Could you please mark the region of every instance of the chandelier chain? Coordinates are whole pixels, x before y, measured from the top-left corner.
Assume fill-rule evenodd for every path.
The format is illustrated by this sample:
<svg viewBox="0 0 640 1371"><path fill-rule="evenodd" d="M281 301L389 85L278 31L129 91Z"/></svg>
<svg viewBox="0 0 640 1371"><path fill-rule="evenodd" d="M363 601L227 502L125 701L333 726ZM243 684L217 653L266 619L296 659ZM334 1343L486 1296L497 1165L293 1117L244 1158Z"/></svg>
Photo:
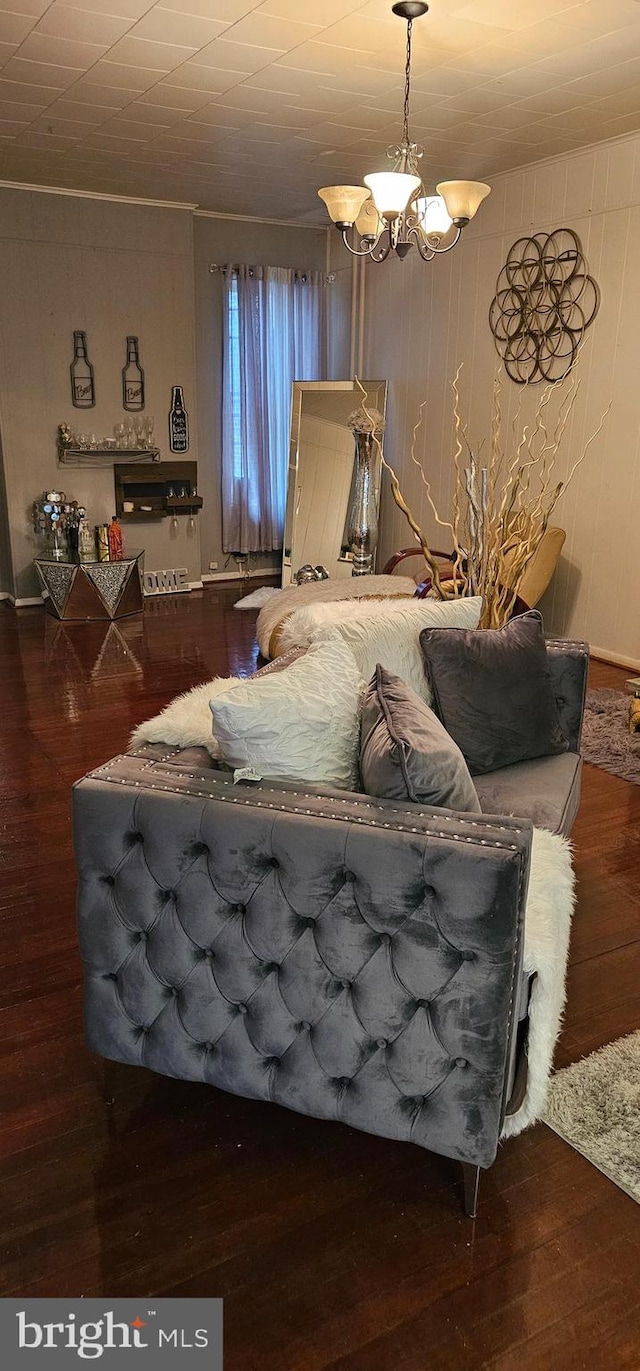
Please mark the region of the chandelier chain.
<svg viewBox="0 0 640 1371"><path fill-rule="evenodd" d="M405 75L404 105L403 114L403 141L405 145L409 145L409 129L408 125L409 121L410 93L411 67L412 19L407 20L407 33Z"/></svg>

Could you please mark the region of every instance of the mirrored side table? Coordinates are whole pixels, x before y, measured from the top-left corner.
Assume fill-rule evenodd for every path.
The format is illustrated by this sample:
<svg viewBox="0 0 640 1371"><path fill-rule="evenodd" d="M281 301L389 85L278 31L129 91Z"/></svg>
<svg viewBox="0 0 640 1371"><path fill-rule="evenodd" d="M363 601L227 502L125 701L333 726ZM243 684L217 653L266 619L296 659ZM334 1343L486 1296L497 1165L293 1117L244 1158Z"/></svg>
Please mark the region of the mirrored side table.
<svg viewBox="0 0 640 1371"><path fill-rule="evenodd" d="M73 553L61 557L51 552L44 552L33 560L43 589L45 607L50 614L62 620L111 620L142 612L143 608L142 576L144 551L132 551L119 560L88 558Z"/></svg>

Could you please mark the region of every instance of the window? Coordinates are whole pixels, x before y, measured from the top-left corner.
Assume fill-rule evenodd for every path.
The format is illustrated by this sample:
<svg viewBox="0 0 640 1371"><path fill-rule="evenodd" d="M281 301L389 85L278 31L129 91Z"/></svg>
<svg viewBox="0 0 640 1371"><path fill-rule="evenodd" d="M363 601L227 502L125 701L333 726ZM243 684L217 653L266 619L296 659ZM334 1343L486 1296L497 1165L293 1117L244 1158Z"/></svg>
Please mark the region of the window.
<svg viewBox="0 0 640 1371"><path fill-rule="evenodd" d="M299 273L283 268L241 268L227 268L224 277L223 362L223 430L222 475L223 548L227 552L270 552L282 547L286 499L291 393L292 381L320 379L321 371L323 302L323 276L316 272Z"/></svg>

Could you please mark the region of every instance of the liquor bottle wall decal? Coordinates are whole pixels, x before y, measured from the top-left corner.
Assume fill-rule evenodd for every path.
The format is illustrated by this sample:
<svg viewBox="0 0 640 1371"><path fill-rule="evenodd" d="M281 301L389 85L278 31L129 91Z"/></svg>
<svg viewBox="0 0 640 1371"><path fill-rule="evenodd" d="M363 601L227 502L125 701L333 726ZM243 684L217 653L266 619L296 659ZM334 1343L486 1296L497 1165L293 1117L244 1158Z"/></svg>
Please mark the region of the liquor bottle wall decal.
<svg viewBox="0 0 640 1371"><path fill-rule="evenodd" d="M128 411L142 411L145 406L144 372L139 363L138 342L137 336L127 336L127 359L122 371L123 399L123 408Z"/></svg>
<svg viewBox="0 0 640 1371"><path fill-rule="evenodd" d="M70 367L72 404L77 408L91 408L95 406L95 394L94 369L87 356L86 332L79 330L74 330L74 357Z"/></svg>
<svg viewBox="0 0 640 1371"><path fill-rule="evenodd" d="M175 453L182 453L188 451L189 447L188 416L184 404L182 386L173 386L172 391L172 402L169 417L169 428L170 450Z"/></svg>

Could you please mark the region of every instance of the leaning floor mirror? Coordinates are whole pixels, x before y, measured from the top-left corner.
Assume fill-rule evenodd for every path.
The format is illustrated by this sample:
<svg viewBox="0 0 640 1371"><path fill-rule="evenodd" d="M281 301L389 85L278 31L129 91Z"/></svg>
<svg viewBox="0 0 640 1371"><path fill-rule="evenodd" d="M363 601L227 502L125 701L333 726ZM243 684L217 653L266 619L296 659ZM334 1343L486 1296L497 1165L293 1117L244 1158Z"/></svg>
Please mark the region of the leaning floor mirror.
<svg viewBox="0 0 640 1371"><path fill-rule="evenodd" d="M321 578L326 572L332 579L374 573L381 475L379 450L362 409L375 421L378 440L383 443L387 385L385 381L336 381L332 382L294 382L292 388L292 410L282 584ZM354 425L354 414L361 416Z"/></svg>

